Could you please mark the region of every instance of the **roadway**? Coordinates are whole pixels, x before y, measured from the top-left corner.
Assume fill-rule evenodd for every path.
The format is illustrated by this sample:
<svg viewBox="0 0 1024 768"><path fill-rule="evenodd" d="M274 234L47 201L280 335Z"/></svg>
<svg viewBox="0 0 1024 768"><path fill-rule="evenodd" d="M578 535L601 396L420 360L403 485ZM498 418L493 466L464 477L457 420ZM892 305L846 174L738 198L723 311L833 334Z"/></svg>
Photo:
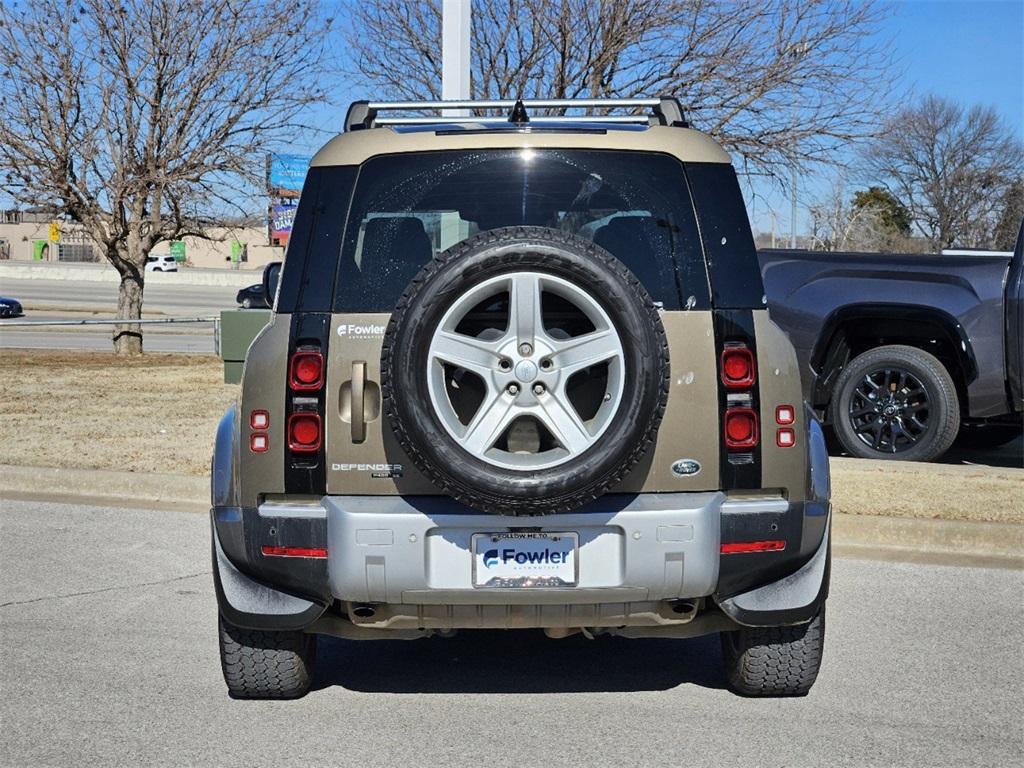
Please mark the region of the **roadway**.
<svg viewBox="0 0 1024 768"><path fill-rule="evenodd" d="M117 303L117 283L58 280L37 280L5 279L0 286L0 294L18 299L26 309L24 320L82 319L112 317ZM196 317L217 316L221 310L235 308L236 287L152 284L145 288L144 314L148 317ZM110 328L43 327L39 328L3 327L10 321L0 320L0 348L70 349L108 351L112 349ZM171 328L148 326L144 331L144 347L154 352L214 353L212 325L182 325Z"/></svg>
<svg viewBox="0 0 1024 768"><path fill-rule="evenodd" d="M549 640L536 633L465 632L453 639L360 643L321 638L314 691L296 702L244 702L228 699L220 675L216 643L216 611L209 566L209 522L202 513L0 500L0 640L3 662L0 666L0 765L350 765L623 766L834 765L965 766L1020 765L1024 747L1024 606L1021 571L840 559L834 562L824 666L817 685L805 699L757 700L738 698L721 687L720 653L713 637L689 641Z"/></svg>

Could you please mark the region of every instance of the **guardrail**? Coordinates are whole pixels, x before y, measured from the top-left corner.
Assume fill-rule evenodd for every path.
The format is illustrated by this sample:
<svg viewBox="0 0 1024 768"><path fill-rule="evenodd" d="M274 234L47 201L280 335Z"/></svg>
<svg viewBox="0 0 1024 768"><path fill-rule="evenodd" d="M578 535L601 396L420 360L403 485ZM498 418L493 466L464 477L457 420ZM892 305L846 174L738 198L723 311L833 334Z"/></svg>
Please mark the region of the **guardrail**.
<svg viewBox="0 0 1024 768"><path fill-rule="evenodd" d="M136 320L116 319L87 319L65 320L0 320L0 328L15 327L50 326L73 326L106 325L123 326L127 325L212 323L214 332L214 352L219 356L221 352L221 336L220 329L221 321L219 316L213 317L140 319Z"/></svg>

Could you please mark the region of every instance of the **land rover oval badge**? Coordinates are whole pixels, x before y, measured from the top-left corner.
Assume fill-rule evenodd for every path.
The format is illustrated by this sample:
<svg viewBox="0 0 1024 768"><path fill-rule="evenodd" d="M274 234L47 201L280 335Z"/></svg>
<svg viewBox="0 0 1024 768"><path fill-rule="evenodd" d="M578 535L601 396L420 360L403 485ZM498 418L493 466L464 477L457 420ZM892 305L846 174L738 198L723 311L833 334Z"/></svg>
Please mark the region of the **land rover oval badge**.
<svg viewBox="0 0 1024 768"><path fill-rule="evenodd" d="M674 462L671 467L672 473L677 476L682 477L693 476L697 474L701 471L701 464L697 461L693 459L682 459Z"/></svg>

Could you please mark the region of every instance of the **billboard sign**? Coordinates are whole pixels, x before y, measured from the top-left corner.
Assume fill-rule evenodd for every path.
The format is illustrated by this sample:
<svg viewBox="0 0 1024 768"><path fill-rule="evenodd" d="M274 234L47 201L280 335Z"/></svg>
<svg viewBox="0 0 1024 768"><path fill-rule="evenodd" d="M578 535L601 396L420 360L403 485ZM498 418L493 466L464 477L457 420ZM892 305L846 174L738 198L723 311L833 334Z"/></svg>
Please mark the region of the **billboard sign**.
<svg viewBox="0 0 1024 768"><path fill-rule="evenodd" d="M280 204L271 205L271 243L285 247L289 240L297 207L297 201L285 201Z"/></svg>
<svg viewBox="0 0 1024 768"><path fill-rule="evenodd" d="M271 153L268 158L268 189L272 197L297 197L301 190L311 158L303 155Z"/></svg>

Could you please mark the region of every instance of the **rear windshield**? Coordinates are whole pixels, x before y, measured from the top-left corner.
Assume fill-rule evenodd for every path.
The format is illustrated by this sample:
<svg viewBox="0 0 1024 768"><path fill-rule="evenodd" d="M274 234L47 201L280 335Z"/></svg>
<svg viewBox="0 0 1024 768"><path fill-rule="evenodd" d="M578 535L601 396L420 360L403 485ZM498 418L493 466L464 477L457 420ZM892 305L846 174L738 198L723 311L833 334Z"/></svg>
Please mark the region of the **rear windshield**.
<svg viewBox="0 0 1024 768"><path fill-rule="evenodd" d="M447 248L482 231L516 225L535 225L572 233L596 243L623 261L665 309L709 306L708 277L683 167L675 158L653 153L535 149L493 150L438 152L385 156L368 160L359 171L345 229L337 274L334 307L339 312L390 312L408 283L428 260Z"/></svg>

